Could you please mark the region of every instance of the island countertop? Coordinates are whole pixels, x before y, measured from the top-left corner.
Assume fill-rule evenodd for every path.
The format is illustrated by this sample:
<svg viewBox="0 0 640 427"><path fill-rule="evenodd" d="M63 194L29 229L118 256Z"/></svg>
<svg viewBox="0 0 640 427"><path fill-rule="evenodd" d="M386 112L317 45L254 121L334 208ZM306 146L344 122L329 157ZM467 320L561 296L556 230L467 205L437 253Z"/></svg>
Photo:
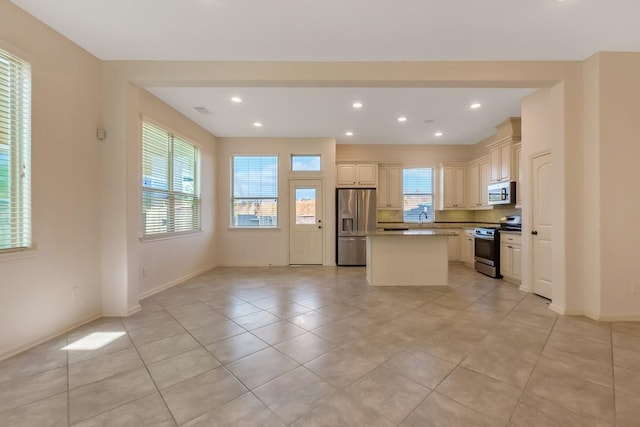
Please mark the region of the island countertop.
<svg viewBox="0 0 640 427"><path fill-rule="evenodd" d="M371 231L367 233L367 237L388 236L456 236L458 235L454 232L443 231L435 229L411 229L409 230L385 230L387 231L379 230Z"/></svg>

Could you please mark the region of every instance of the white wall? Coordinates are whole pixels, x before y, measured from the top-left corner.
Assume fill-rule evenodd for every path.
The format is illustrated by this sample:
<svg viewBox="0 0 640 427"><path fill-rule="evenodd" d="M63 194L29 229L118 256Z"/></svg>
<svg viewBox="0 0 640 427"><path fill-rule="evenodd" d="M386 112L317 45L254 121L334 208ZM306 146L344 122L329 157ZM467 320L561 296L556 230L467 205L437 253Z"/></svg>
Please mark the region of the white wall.
<svg viewBox="0 0 640 427"><path fill-rule="evenodd" d="M324 265L335 265L335 140L331 138L218 138L218 171L217 178L219 195L217 206L219 237L219 265L232 266L280 266L289 265L289 180L305 176L311 178L319 177L323 180L324 198ZM278 206L278 229L230 229L231 171L231 155L279 155ZM323 171L319 174L297 174L290 172L290 154L320 154Z"/></svg>
<svg viewBox="0 0 640 427"><path fill-rule="evenodd" d="M100 146L105 143L96 140L96 129L101 126L101 62L7 1L0 4L0 45L30 61L32 66L32 220L34 250L23 256L8 254L0 255L0 359L33 343L58 333L101 313L100 284L100 180ZM71 287L79 287L79 298L72 302Z"/></svg>

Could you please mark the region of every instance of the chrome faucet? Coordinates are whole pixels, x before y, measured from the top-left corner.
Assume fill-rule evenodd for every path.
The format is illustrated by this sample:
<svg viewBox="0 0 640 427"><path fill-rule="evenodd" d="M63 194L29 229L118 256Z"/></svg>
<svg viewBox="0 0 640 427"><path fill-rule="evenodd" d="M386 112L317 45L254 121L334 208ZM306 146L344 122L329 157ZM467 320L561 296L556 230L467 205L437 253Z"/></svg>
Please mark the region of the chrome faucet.
<svg viewBox="0 0 640 427"><path fill-rule="evenodd" d="M419 220L419 224L422 225L423 223L422 217L424 214L424 221L428 221L428 219L427 212L423 211L421 212L420 212L418 220Z"/></svg>

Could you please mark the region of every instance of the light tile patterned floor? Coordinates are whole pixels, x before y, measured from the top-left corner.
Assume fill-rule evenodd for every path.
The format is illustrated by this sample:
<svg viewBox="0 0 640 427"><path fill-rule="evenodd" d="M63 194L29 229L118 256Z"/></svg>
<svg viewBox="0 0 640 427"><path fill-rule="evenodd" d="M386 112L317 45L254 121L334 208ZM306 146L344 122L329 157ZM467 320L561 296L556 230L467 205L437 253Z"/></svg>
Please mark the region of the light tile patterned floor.
<svg viewBox="0 0 640 427"><path fill-rule="evenodd" d="M80 426L337 426L564 426L640 426L640 323L598 323L585 318L558 316L547 308L546 300L523 293L506 282L485 277L462 265L451 265L449 288L371 288L366 284L363 268L218 268L143 301L143 311L128 318L104 318L0 363L0 427ZM62 350L88 336L109 337L113 340L99 349Z"/></svg>

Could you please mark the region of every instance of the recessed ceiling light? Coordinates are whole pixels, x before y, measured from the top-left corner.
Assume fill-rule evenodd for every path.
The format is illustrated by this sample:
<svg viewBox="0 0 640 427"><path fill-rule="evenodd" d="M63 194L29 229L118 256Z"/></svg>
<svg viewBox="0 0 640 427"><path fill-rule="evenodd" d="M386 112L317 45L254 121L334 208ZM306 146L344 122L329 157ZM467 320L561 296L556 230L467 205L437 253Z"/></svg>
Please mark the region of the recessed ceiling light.
<svg viewBox="0 0 640 427"><path fill-rule="evenodd" d="M264 125L260 122L254 122L253 125L255 127L261 127Z"/></svg>
<svg viewBox="0 0 640 427"><path fill-rule="evenodd" d="M407 121L407 117L402 116L397 119L399 123L400 122L405 122Z"/></svg>
<svg viewBox="0 0 640 427"><path fill-rule="evenodd" d="M435 132L434 135L437 137L439 137L443 135L443 132L437 131L439 132Z"/></svg>
<svg viewBox="0 0 640 427"><path fill-rule="evenodd" d="M358 109L362 108L363 106L362 102L357 101L352 104L353 108Z"/></svg>
<svg viewBox="0 0 640 427"><path fill-rule="evenodd" d="M479 103L473 103L468 107L472 109L477 109L481 107L483 105Z"/></svg>
<svg viewBox="0 0 640 427"><path fill-rule="evenodd" d="M239 97L235 96L233 97L231 97L230 100L235 103L239 103L243 102L243 99Z"/></svg>
<svg viewBox="0 0 640 427"><path fill-rule="evenodd" d="M344 135L349 136L353 136L353 132L349 131L348 131L344 133L346 134Z"/></svg>

